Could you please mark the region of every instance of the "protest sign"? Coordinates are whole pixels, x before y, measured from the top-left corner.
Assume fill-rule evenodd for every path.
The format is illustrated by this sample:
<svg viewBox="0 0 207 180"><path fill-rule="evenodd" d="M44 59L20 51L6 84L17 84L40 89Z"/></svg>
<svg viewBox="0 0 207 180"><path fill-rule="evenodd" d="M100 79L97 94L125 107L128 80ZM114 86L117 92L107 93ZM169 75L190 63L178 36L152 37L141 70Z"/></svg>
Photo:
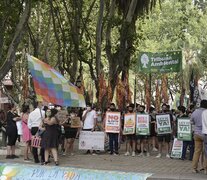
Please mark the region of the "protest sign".
<svg viewBox="0 0 207 180"><path fill-rule="evenodd" d="M79 149L83 149L88 150L88 149L95 150L104 150L104 140L105 136L104 132L97 132L85 131L81 131L79 138Z"/></svg>
<svg viewBox="0 0 207 180"><path fill-rule="evenodd" d="M149 115L147 114L137 114L136 123L136 134L139 135L148 135L150 134L149 119Z"/></svg>
<svg viewBox="0 0 207 180"><path fill-rule="evenodd" d="M191 125L190 118L178 118L177 123L177 136L178 140L187 141L191 141L192 139L192 129Z"/></svg>
<svg viewBox="0 0 207 180"><path fill-rule="evenodd" d="M71 117L71 128L80 128L81 126L81 124L80 117Z"/></svg>
<svg viewBox="0 0 207 180"><path fill-rule="evenodd" d="M171 153L171 157L174 158L181 158L182 154L183 145L183 141L179 141L177 138L175 138L173 143L173 147Z"/></svg>
<svg viewBox="0 0 207 180"><path fill-rule="evenodd" d="M135 115L136 117L135 113L127 113L129 114L125 114L124 119L124 125L123 134L125 135L130 134L134 134L135 132Z"/></svg>
<svg viewBox="0 0 207 180"><path fill-rule="evenodd" d="M120 112L107 112L106 115L105 128L105 132L112 133L119 133L120 131Z"/></svg>
<svg viewBox="0 0 207 180"><path fill-rule="evenodd" d="M165 134L170 134L171 132L171 128L170 115L168 114L159 114L161 115L156 115L157 131L158 135Z"/></svg>
<svg viewBox="0 0 207 180"><path fill-rule="evenodd" d="M162 73L175 72L179 72L182 68L182 51L171 51L167 52L162 52L158 53L144 52L140 53L138 59L138 67L140 72L147 73Z"/></svg>

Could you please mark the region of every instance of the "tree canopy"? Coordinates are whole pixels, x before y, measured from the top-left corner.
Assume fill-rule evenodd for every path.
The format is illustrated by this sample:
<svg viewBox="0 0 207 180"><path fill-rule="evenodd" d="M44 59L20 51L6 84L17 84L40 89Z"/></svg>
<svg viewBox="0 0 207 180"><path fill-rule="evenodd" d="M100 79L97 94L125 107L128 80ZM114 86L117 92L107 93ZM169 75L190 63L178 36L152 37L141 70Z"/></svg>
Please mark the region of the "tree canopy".
<svg viewBox="0 0 207 180"><path fill-rule="evenodd" d="M17 0L16 1L2 0L0 4L0 77L1 82L10 69L16 89L16 94L20 93L24 86L23 78L27 72L27 62L25 53L28 53L44 61L54 67L73 83L76 83L77 79L84 81L85 87L85 93L90 96L95 95L96 100L88 99L91 101L96 101L103 105L111 102L115 93L118 104L128 103L132 101L131 97L134 85L132 78L136 73L138 91L137 96L139 96L138 101L146 101L144 97L146 86L146 75L136 72L138 54L143 51L147 52L162 52L176 50L182 50L184 55L183 58L183 72L178 73L168 74L167 79L169 89L171 89L170 93L181 93L183 88L188 91L190 75L194 68L196 77L201 77L206 68L207 35L206 18L206 4L204 1L178 0L173 1L167 0L163 1L149 0L98 0L90 0L86 1L80 0L53 0L45 1ZM162 74L152 75L151 81L154 82L163 78ZM152 83L151 91L156 92L156 83ZM155 104L155 99L152 95L151 101Z"/></svg>

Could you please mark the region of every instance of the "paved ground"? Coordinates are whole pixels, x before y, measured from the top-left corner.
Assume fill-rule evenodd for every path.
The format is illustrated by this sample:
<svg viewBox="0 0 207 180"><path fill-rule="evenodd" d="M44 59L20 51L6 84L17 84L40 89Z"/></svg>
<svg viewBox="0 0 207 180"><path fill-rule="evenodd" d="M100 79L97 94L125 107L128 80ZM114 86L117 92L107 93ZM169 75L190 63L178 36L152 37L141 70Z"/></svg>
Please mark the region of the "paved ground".
<svg viewBox="0 0 207 180"><path fill-rule="evenodd" d="M198 180L199 179L207 179L207 176L202 173L196 174L191 173L191 162L187 160L185 161L173 159L169 159L164 157L159 159L155 158L156 153L149 157L138 157L124 156L124 149L120 149L120 155L116 156L103 153L96 155L87 155L82 151L77 150L78 146L76 141L75 148L76 152L74 156L59 156L60 160L60 166L69 167L73 167L89 169L108 170L114 170L126 172L149 173L154 174L149 178L150 180L155 179L183 179L187 180L192 179ZM5 155L1 155L4 154L0 152L0 162L22 163L26 163L33 164L33 162L24 162L21 155L19 159L9 160L5 159ZM55 165L51 161L50 166ZM121 146L124 147L124 145Z"/></svg>

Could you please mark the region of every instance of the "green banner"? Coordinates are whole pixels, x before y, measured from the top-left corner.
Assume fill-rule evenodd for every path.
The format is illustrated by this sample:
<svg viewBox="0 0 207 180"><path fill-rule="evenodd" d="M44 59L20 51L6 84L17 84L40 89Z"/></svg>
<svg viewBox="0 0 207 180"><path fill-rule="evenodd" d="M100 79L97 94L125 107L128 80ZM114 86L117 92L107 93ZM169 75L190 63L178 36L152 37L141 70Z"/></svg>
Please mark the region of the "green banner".
<svg viewBox="0 0 207 180"><path fill-rule="evenodd" d="M192 139L192 128L190 120L190 118L178 118L177 123L177 136L178 140L187 141L191 141Z"/></svg>
<svg viewBox="0 0 207 180"><path fill-rule="evenodd" d="M136 134L139 135L150 135L150 119L148 114L137 114L136 123Z"/></svg>
<svg viewBox="0 0 207 180"><path fill-rule="evenodd" d="M169 51L171 52L154 53L148 52L144 52L140 53L138 60L138 62L139 72L148 73L162 73L175 72L179 72L182 68L182 51Z"/></svg>

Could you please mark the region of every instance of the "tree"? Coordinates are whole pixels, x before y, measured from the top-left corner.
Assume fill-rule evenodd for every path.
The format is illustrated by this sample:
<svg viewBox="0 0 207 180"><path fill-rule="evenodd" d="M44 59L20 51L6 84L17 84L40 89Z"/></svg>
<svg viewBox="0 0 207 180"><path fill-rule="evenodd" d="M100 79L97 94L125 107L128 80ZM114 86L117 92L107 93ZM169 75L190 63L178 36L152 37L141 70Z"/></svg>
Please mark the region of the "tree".
<svg viewBox="0 0 207 180"><path fill-rule="evenodd" d="M172 92L174 95L178 92L181 93L183 87L188 94L189 87L190 75L194 68L194 76L201 77L205 64L206 54L201 51L205 47L206 41L206 33L205 33L207 29L205 25L206 18L206 13L202 11L198 8L192 4L192 1L188 0L186 1L164 1L162 4L162 9L158 6L145 18L143 18L136 22L140 24L137 25L137 34L138 38L136 39L135 46L138 52L143 51L155 52L159 52L175 50L183 50L183 73L174 73L168 74L168 92L169 96ZM157 79L161 79L161 74L152 75L152 92L155 91L155 83ZM134 60L132 64L134 66L137 61L136 57L138 53L134 55ZM179 81L183 79L186 81ZM152 99L153 103L155 101Z"/></svg>
<svg viewBox="0 0 207 180"><path fill-rule="evenodd" d="M5 12L3 12L0 21L1 30L0 37L1 42L0 47L0 58L3 63L1 66L0 71L0 80L2 80L11 68L15 61L15 54L18 46L22 38L24 28L25 28L29 18L31 9L31 0L27 0L22 2L17 1L17 4L9 3L6 1L1 2L1 11L3 7L4 9L5 7ZM18 21L17 17L19 17L20 18L18 24L17 23L16 28L9 23L16 23L12 21L12 17L13 18L17 21ZM13 8L10 7L14 6L14 8L16 4L18 8L19 7L18 11L14 14L11 13L11 12ZM6 34L6 30L11 32L13 36ZM10 13L15 16L9 16ZM16 14L21 14L21 17Z"/></svg>

